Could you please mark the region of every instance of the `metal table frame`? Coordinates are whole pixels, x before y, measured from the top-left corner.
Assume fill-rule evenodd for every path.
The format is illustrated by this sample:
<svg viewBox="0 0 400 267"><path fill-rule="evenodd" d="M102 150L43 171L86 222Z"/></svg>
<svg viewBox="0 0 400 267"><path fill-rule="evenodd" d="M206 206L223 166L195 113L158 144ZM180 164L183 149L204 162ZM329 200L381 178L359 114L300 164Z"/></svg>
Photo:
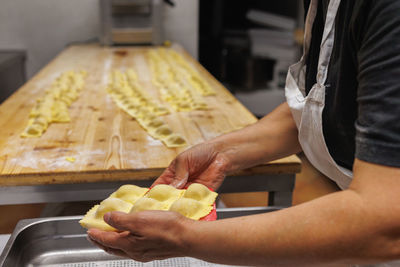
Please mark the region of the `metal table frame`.
<svg viewBox="0 0 400 267"><path fill-rule="evenodd" d="M34 186L6 186L0 187L0 205L37 203L53 203L79 201L100 200L107 197L121 185L129 183L144 187L148 187L153 183L154 179L150 180L138 180L115 182L93 183L69 184L40 185ZM227 177L217 193L257 192L264 191L269 191L269 206L275 206L286 207L291 206L292 200L292 194L295 182L295 174L280 174L262 175L240 176L233 176Z"/></svg>

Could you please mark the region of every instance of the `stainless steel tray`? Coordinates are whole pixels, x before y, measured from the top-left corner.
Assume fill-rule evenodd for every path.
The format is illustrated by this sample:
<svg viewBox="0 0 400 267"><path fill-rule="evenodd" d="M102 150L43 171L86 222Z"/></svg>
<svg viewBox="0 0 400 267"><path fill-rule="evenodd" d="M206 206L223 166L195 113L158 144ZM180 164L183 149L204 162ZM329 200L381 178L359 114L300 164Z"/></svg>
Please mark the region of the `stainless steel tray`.
<svg viewBox="0 0 400 267"><path fill-rule="evenodd" d="M140 266L150 267L151 266L172 266L176 267L191 266L226 266L206 262L192 258L176 258L146 263L142 263L110 255L99 249L86 240L86 232L77 222L83 217L79 216L68 217L41 218L37 219L23 220L18 223L5 247L0 259L0 267L7 267L78 267L117 267ZM253 208L217 209L218 219L248 215L274 211L280 208L258 207Z"/></svg>

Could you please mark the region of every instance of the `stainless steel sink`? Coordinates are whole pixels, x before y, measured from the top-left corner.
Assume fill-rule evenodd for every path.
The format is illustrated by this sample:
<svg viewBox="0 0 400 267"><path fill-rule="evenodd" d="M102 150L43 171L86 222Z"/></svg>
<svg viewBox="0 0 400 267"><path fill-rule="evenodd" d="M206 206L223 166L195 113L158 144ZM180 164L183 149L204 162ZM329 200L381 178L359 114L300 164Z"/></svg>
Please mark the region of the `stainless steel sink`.
<svg viewBox="0 0 400 267"><path fill-rule="evenodd" d="M79 216L67 217L60 217L23 220L19 222L5 247L0 259L0 267L59 267L114 267L143 266L147 267L154 266L172 266L176 267L191 266L227 266L214 264L191 258L174 258L166 260L142 263L110 255L99 249L86 240L86 232L77 222L83 217ZM274 211L280 208L258 207L251 208L217 209L218 219L220 219L255 214Z"/></svg>

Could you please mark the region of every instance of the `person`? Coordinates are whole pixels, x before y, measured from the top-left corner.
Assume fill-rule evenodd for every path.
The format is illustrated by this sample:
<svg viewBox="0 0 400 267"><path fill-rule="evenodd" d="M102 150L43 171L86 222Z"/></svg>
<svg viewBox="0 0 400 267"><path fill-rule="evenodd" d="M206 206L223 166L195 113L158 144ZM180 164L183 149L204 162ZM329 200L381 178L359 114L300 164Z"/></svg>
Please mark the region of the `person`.
<svg viewBox="0 0 400 267"><path fill-rule="evenodd" d="M241 130L224 135L195 146L177 156L155 183L171 184L179 188L190 182L199 182L217 190L228 173L303 151L313 165L337 184L342 190L305 203L275 212L207 222L191 220L172 212L164 211L147 211L131 214L112 212L104 216L105 221L122 232L104 232L93 228L88 231L89 238L107 252L141 261L148 261L170 257L189 256L212 262L234 265L289 266L347 266L355 264L378 264L384 262L393 266L400 266L400 257L400 0L356 0L352 1L328 0L305 0L307 13L305 27L304 54L299 62L289 68L285 91L287 102L256 123Z"/></svg>

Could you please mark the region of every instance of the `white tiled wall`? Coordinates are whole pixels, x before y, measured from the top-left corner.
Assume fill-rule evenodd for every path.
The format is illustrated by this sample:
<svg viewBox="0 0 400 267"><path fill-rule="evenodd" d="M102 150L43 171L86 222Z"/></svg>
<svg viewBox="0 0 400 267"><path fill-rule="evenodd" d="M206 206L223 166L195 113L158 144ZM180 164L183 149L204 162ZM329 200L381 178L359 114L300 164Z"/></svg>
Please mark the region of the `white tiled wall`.
<svg viewBox="0 0 400 267"><path fill-rule="evenodd" d="M89 40L98 37L99 31L99 0L92 0L0 0L0 49L26 49L28 53L27 68L28 78L34 74L59 53L68 44L72 42ZM177 4L173 7L165 6L164 27L165 25L166 38L181 44L195 57L197 57L198 29L198 0L173 0Z"/></svg>

